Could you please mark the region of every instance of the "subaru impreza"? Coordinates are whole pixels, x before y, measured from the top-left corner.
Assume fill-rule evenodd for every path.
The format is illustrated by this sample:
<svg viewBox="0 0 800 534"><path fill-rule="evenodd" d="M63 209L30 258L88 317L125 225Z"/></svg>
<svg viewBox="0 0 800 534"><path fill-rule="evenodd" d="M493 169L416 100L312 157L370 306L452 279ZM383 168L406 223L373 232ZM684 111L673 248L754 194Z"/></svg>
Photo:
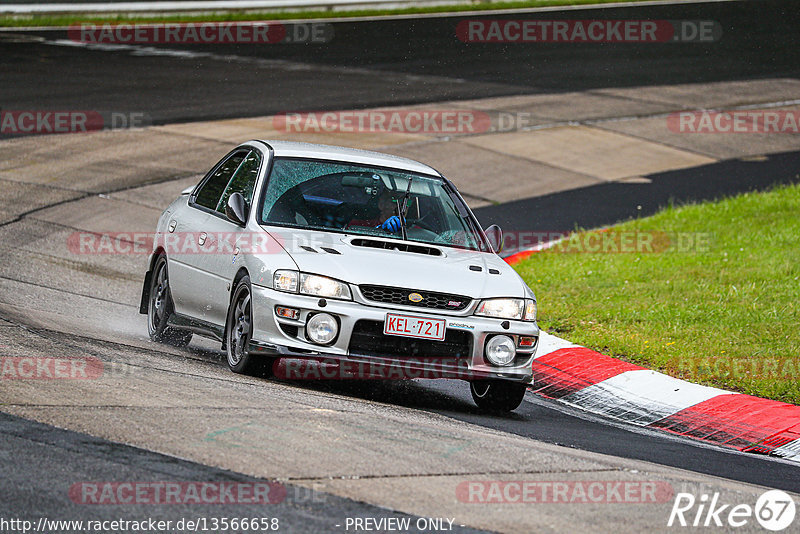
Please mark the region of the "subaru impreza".
<svg viewBox="0 0 800 534"><path fill-rule="evenodd" d="M232 372L267 375L280 360L324 361L341 364L392 365L423 377L459 378L468 381L475 404L485 409L507 411L518 407L532 378L532 361L538 344L537 303L533 292L500 256L502 233L495 224L484 230L453 184L435 169L416 161L374 152L294 142L253 140L235 148L212 167L198 184L187 189L165 209L158 222L151 257L143 286L140 311L147 316L149 336L156 341L186 346L194 333L219 340Z"/></svg>

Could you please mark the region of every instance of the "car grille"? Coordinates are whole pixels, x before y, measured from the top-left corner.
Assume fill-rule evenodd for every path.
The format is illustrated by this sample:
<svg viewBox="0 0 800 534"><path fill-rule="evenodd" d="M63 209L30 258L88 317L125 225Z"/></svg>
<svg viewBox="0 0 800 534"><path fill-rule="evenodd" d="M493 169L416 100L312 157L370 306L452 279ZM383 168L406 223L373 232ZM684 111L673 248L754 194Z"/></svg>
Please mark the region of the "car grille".
<svg viewBox="0 0 800 534"><path fill-rule="evenodd" d="M376 302L399 305L433 309L457 311L464 310L469 306L471 299L466 296L408 289L385 286L369 285L360 285L360 290L365 299ZM409 296L415 293L423 297L419 302L409 301Z"/></svg>
<svg viewBox="0 0 800 534"><path fill-rule="evenodd" d="M394 358L470 358L472 351L472 337L468 332L447 328L444 341L438 341L391 336L383 334L383 322L367 320L358 320L354 326L349 345L349 351L351 355L359 355Z"/></svg>

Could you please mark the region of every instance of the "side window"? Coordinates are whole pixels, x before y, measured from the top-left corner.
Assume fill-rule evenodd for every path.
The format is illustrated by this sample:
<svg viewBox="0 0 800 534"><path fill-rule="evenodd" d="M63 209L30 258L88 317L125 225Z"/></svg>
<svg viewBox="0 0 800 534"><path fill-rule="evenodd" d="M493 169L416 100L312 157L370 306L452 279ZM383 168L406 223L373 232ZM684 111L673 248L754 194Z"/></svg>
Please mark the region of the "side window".
<svg viewBox="0 0 800 534"><path fill-rule="evenodd" d="M230 180L216 207L216 211L224 214L228 199L233 193L238 192L242 194L249 205L251 202L256 181L261 163L261 157L257 150L252 150L244 159Z"/></svg>
<svg viewBox="0 0 800 534"><path fill-rule="evenodd" d="M218 167L213 174L202 186L195 196L194 203L201 206L215 211L222 194L233 175L247 154L245 151L240 151L233 154Z"/></svg>

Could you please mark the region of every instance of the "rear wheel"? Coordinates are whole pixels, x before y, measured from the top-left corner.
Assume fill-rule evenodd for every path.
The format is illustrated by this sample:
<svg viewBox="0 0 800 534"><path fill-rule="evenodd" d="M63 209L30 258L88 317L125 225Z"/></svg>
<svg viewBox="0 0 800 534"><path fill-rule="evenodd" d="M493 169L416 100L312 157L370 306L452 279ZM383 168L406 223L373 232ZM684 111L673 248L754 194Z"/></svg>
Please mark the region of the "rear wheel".
<svg viewBox="0 0 800 534"><path fill-rule="evenodd" d="M521 383L502 380L479 380L470 382L470 388L473 399L479 407L486 410L507 412L516 409L522 402L527 386L525 383Z"/></svg>
<svg viewBox="0 0 800 534"><path fill-rule="evenodd" d="M170 291L166 257L162 254L156 260L151 281L148 304L148 331L150 339L154 341L167 343L175 346L182 347L187 346L192 337L192 332L184 331L168 326L168 320L174 311L174 306Z"/></svg>
<svg viewBox="0 0 800 534"><path fill-rule="evenodd" d="M273 358L260 355L254 356L249 353L249 345L252 333L252 315L250 279L245 275L236 285L227 316L225 339L228 365L233 372L241 374L254 375L269 375L272 367Z"/></svg>

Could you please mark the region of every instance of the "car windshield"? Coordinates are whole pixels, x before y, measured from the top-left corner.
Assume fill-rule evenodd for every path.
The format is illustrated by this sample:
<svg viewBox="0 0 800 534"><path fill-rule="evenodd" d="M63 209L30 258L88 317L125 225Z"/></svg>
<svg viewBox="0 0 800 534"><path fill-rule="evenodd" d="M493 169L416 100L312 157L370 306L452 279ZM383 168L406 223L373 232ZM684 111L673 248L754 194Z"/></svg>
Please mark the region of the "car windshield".
<svg viewBox="0 0 800 534"><path fill-rule="evenodd" d="M396 170L337 162L282 158L276 158L270 174L260 211L260 223L347 233L352 234L403 239L399 211L407 192L405 226L408 240L417 242L477 250L485 248L465 205L445 181L439 178Z"/></svg>

